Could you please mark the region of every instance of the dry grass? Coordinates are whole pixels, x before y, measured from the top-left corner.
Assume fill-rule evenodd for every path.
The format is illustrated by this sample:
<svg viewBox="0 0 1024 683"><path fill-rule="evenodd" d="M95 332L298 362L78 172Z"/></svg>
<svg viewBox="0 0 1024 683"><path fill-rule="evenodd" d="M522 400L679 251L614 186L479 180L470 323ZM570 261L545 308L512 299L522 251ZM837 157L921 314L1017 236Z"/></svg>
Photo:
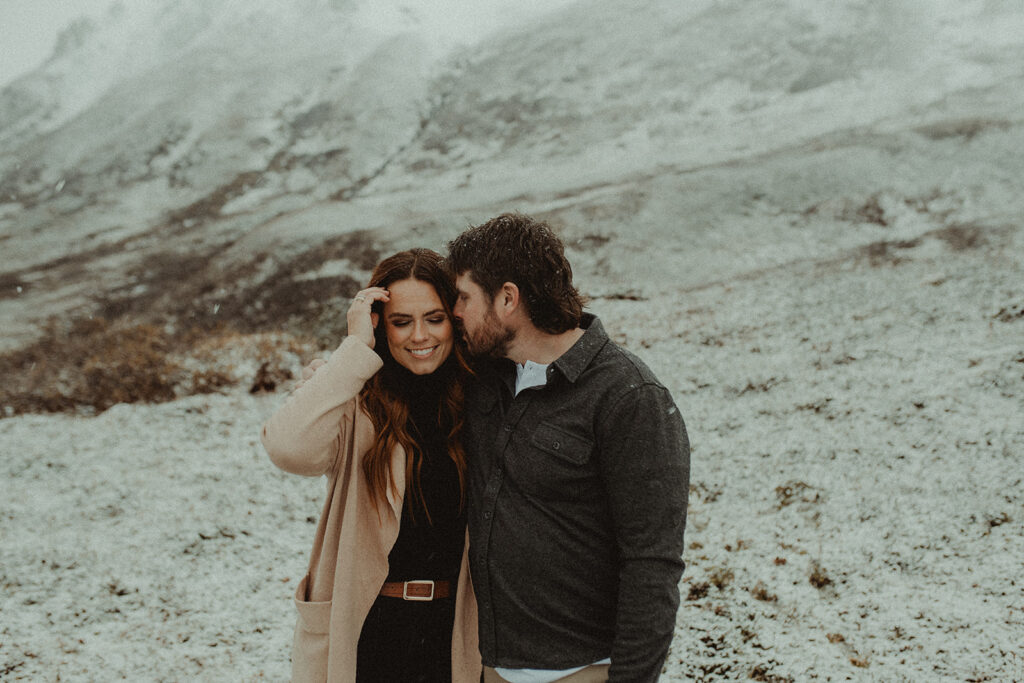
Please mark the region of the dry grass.
<svg viewBox="0 0 1024 683"><path fill-rule="evenodd" d="M815 588L822 589L832 584L832 580L828 575L825 569L816 561L812 561L810 569L809 581Z"/></svg>
<svg viewBox="0 0 1024 683"><path fill-rule="evenodd" d="M732 582L735 576L733 571L728 568L714 568L709 573L709 580L717 589L722 590Z"/></svg>
<svg viewBox="0 0 1024 683"><path fill-rule="evenodd" d="M693 601L700 600L707 596L711 585L707 582L700 582L690 585L686 599L689 601Z"/></svg>
<svg viewBox="0 0 1024 683"><path fill-rule="evenodd" d="M294 377L300 365L321 348L333 346L346 332L345 318L338 305L361 286L353 275L344 273L319 275L318 271L327 261L346 261L355 273L371 268L380 257L370 233L358 232L303 246L290 253L259 253L233 263L215 251L204 253L161 251L147 254L138 265L122 274L126 286L97 295L89 312L76 319L54 318L44 325L34 343L1 355L0 417L32 412L76 412L93 415L119 403L162 402L186 395L216 392L241 384L253 391L273 391ZM59 260L47 265L45 286L88 276L86 266L93 253ZM22 273L14 272L3 276L13 292L21 282Z"/></svg>
<svg viewBox="0 0 1024 683"><path fill-rule="evenodd" d="M756 599L766 602L777 602L778 598L776 594L770 592L762 581L758 581L756 585L751 590L751 595Z"/></svg>
<svg viewBox="0 0 1024 683"><path fill-rule="evenodd" d="M7 415L28 412L52 412L90 407L100 412L119 402L168 400L174 397L174 378L181 368L168 358L168 339L160 329L151 325L115 325L101 318L86 318L67 325L55 320L49 322L41 338L23 349L0 356L0 371L6 379L0 390L0 400Z"/></svg>
<svg viewBox="0 0 1024 683"><path fill-rule="evenodd" d="M110 320L95 316L67 323L52 319L35 342L15 352L0 355L0 373L6 380L0 387L0 408L5 416L34 412L64 412L99 413L118 403L163 402L185 395L216 392L244 383L254 391L271 391L294 376L294 367L316 351L313 340L289 335L243 335L225 326L211 331L194 330L182 335L171 334L166 326L134 322L125 318Z"/></svg>

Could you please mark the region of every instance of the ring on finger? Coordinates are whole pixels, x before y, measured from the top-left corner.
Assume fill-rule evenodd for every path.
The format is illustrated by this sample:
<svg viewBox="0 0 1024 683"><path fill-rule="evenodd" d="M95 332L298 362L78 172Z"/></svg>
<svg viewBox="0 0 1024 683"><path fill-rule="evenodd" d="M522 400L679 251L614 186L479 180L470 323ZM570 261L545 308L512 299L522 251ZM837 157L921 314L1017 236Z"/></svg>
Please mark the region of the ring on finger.
<svg viewBox="0 0 1024 683"><path fill-rule="evenodd" d="M354 300L360 302L365 301L366 297L362 295L357 295L359 296L354 297Z"/></svg>

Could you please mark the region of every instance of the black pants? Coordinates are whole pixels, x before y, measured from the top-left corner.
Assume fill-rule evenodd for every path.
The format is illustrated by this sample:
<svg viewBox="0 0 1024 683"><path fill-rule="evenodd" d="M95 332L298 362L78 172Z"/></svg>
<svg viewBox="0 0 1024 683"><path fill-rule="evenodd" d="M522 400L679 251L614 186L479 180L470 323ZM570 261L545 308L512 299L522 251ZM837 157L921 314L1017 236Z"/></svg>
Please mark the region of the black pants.
<svg viewBox="0 0 1024 683"><path fill-rule="evenodd" d="M377 598L363 625L358 646L357 683L451 683L451 647L455 605L453 597L429 601L412 601L382 596Z"/></svg>

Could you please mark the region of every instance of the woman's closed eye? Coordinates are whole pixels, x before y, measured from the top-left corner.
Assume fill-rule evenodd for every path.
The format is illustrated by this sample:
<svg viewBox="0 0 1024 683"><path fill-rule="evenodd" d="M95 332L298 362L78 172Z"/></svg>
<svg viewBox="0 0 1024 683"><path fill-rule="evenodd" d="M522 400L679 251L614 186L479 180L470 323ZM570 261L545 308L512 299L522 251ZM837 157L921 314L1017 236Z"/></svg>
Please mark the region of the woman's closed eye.
<svg viewBox="0 0 1024 683"><path fill-rule="evenodd" d="M429 318L425 321L429 324L436 325L444 324L447 320L447 316L439 316L437 317ZM406 319L394 320L390 321L392 326L401 328L407 326L412 323L412 320Z"/></svg>

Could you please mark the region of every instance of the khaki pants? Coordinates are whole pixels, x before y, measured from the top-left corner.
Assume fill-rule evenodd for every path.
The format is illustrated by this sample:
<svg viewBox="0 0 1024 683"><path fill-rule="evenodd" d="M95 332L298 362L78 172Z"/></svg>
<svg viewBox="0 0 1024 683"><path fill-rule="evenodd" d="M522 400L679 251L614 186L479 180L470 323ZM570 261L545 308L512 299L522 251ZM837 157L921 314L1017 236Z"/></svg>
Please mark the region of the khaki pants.
<svg viewBox="0 0 1024 683"><path fill-rule="evenodd" d="M605 683L608 679L609 664L601 665L590 665L579 671L568 676L558 679L558 683ZM493 668L484 666L484 683L507 683L506 679L502 678Z"/></svg>

